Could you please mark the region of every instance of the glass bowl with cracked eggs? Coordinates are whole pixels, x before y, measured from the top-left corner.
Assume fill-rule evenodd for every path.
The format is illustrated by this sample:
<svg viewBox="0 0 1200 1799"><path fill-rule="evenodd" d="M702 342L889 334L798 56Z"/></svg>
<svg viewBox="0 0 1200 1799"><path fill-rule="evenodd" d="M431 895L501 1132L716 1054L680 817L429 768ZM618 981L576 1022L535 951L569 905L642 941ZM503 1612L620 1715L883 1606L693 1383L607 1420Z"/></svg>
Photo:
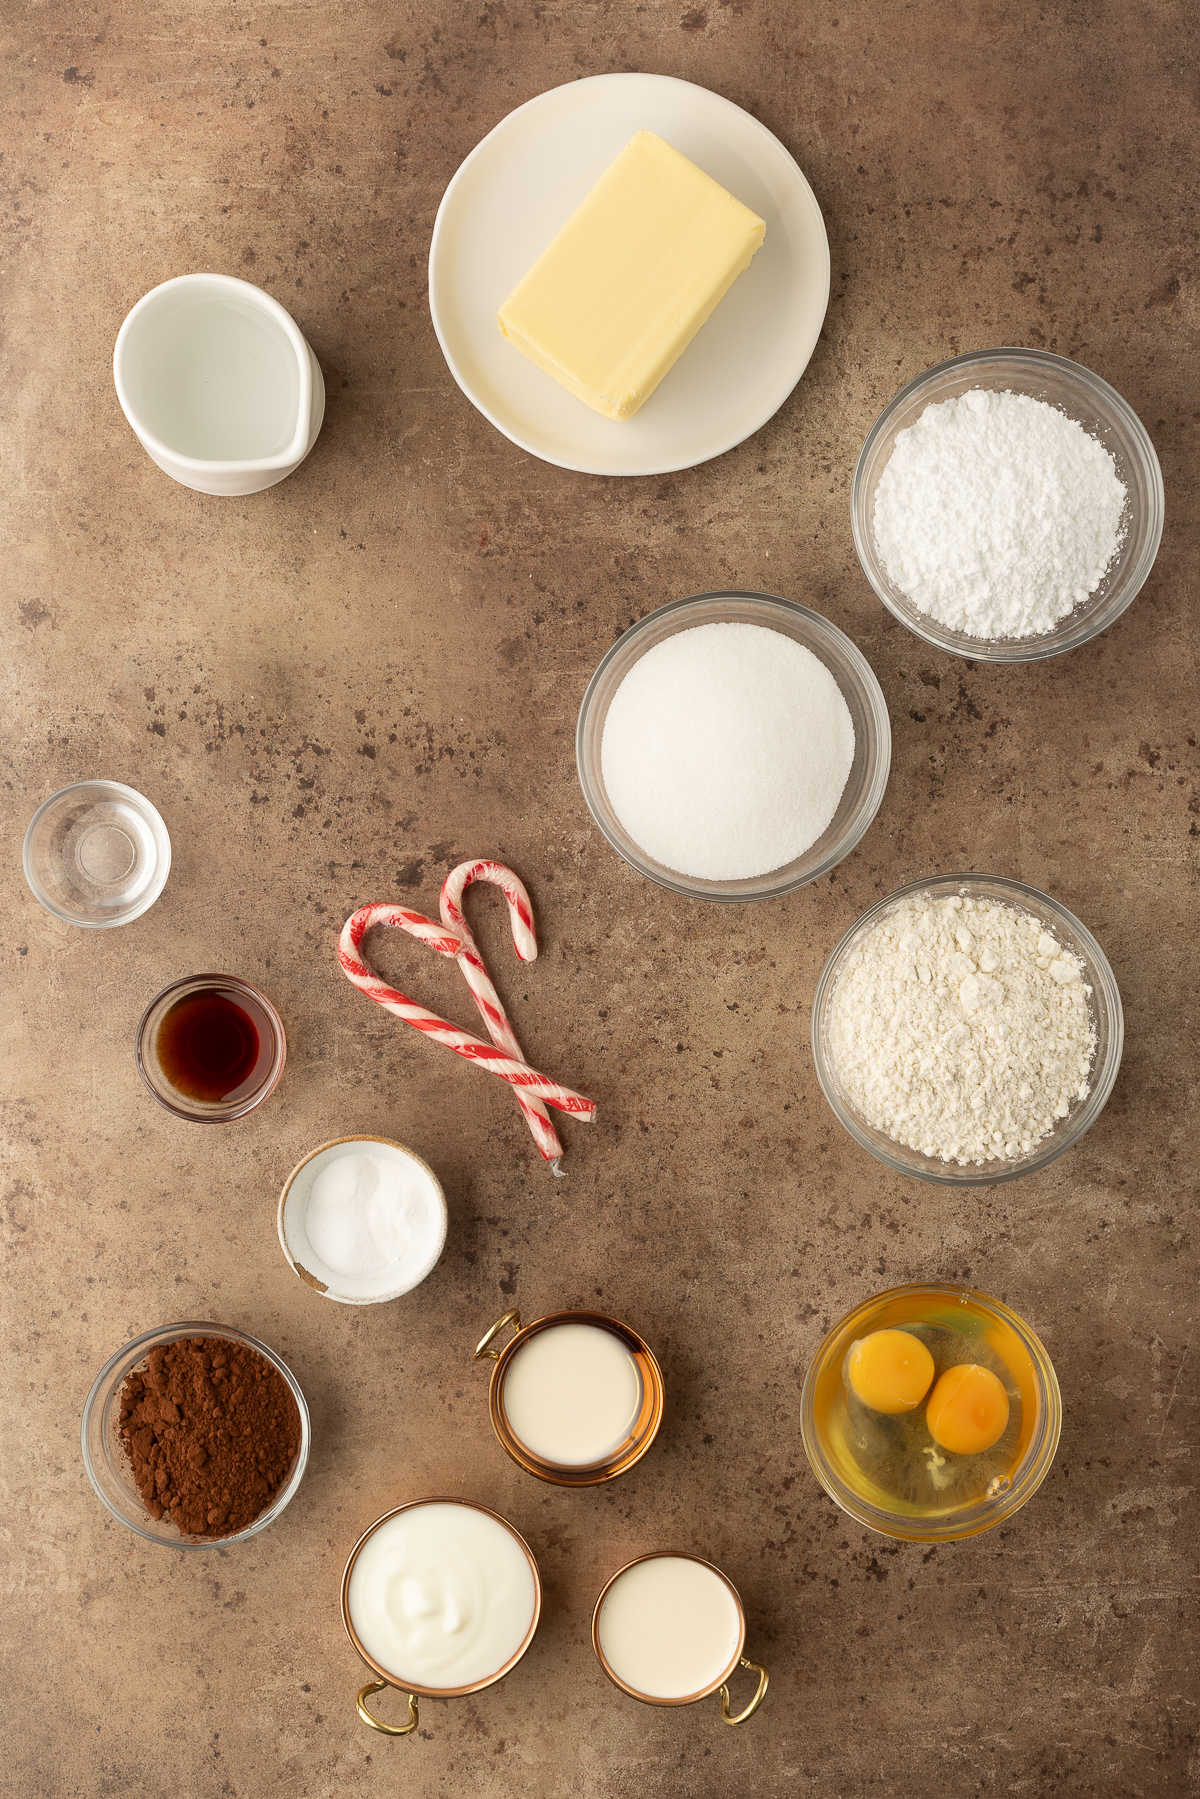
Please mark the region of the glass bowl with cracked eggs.
<svg viewBox="0 0 1200 1799"><path fill-rule="evenodd" d="M946 1185L986 1185L1019 1178L1043 1167L1076 1143L1097 1119L1115 1085L1123 1047L1123 1009L1113 970L1096 939L1066 907L1028 884L998 876L952 873L908 884L879 901L852 926L830 954L819 979L812 1008L812 1049L818 1080L832 1111L857 1143L895 1171ZM950 952L939 962L921 936L922 918L941 912ZM1011 969L995 948L996 926L1017 932L1007 952L1025 963ZM1041 1089L1041 1068L1053 1062L1058 1085ZM1055 1033L1048 1062L1043 1056L1045 1031Z"/></svg>

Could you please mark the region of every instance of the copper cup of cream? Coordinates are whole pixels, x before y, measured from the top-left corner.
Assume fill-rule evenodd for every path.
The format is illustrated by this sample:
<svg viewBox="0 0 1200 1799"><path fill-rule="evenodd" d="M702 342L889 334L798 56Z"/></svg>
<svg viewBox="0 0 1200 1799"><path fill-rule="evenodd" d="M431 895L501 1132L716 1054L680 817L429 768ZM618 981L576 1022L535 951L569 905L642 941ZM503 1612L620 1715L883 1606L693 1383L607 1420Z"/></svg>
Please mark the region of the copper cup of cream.
<svg viewBox="0 0 1200 1799"><path fill-rule="evenodd" d="M473 1359L493 1359L488 1408L494 1433L507 1454L523 1469L553 1484L575 1487L601 1484L627 1471L647 1453L661 1424L665 1388L660 1366L645 1341L628 1326L607 1315L588 1311L558 1311L523 1325L515 1308L496 1320L476 1346ZM511 1325L515 1333L501 1350L494 1347L497 1337Z"/></svg>
<svg viewBox="0 0 1200 1799"><path fill-rule="evenodd" d="M386 1736L408 1736L419 1724L419 1698L457 1698L489 1687L509 1673L530 1647L540 1616L542 1596L540 1573L528 1544L510 1523L491 1509L460 1498L437 1497L407 1502L378 1518L361 1536L348 1557L341 1589L342 1621L358 1654L376 1676L359 1690L355 1705L362 1722ZM401 1723L387 1722L368 1709L368 1700L391 1687L407 1697L408 1713Z"/></svg>
<svg viewBox="0 0 1200 1799"><path fill-rule="evenodd" d="M725 1574L701 1557L678 1551L657 1551L638 1557L611 1576L597 1599L592 1622L593 1648L604 1672L622 1691L646 1703L671 1707L695 1703L719 1691L722 1718L729 1726L743 1723L757 1711L767 1693L768 1670L745 1657L746 1615L738 1592ZM738 1666L758 1676L757 1689L741 1711L734 1713L728 1683Z"/></svg>

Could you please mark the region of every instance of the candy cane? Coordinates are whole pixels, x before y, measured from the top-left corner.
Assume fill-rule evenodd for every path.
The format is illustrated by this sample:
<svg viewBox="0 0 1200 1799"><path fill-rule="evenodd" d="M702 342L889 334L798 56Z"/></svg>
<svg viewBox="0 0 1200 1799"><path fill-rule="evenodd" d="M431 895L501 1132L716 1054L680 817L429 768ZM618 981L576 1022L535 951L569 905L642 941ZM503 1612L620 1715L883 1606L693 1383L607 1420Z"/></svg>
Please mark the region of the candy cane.
<svg viewBox="0 0 1200 1799"><path fill-rule="evenodd" d="M401 928L442 955L457 959L463 948L462 939L421 914L390 903L378 902L359 909L343 926L338 945L338 961L348 979L377 1003L420 1031L526 1093L590 1123L597 1110L593 1101L543 1075L528 1065L432 1013L387 984L365 963L359 948L368 930L376 924Z"/></svg>
<svg viewBox="0 0 1200 1799"><path fill-rule="evenodd" d="M523 1060L523 1053L476 942L466 922L461 901L468 887L480 881L499 886L507 899L511 931L517 956L525 963L537 958L537 945L529 894L518 876L507 867L489 859L460 863L446 878L440 896L440 914L444 925L459 936L462 946L457 959L492 1041L510 1056ZM537 1146L555 1176L561 1175L562 1144L542 1102L517 1090L515 1096Z"/></svg>

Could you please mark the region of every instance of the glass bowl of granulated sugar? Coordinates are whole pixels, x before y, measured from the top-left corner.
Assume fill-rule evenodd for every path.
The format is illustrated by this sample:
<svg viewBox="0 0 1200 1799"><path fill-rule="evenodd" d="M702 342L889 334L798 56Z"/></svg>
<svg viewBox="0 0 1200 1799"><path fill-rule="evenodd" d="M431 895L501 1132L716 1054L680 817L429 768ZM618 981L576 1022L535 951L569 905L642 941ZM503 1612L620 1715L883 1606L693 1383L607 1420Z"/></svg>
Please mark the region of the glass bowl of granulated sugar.
<svg viewBox="0 0 1200 1799"><path fill-rule="evenodd" d="M1164 498L1161 471L1151 440L1132 408L1107 382L1074 361L1040 350L1004 348L968 353L934 367L907 384L881 413L862 447L853 478L851 516L855 546L865 574L882 603L917 636L947 652L979 660L1010 662L1044 659L1085 643L1112 624L1132 602L1151 572L1163 528Z"/></svg>
<svg viewBox="0 0 1200 1799"><path fill-rule="evenodd" d="M890 765L891 731L884 697L869 663L845 634L808 607L764 593L726 591L696 596L666 604L625 631L600 662L583 697L575 746L581 787L593 817L610 844L638 872L680 895L734 903L776 897L821 877L852 851L872 822L883 798Z"/></svg>
<svg viewBox="0 0 1200 1799"><path fill-rule="evenodd" d="M983 1185L1011 1180L1040 1169L1077 1142L1102 1112L1117 1078L1123 1046L1123 1009L1114 974L1100 945L1082 923L1053 898L1017 880L978 874L947 874L904 886L869 909L836 945L819 978L812 1009L812 1050L820 1086L832 1110L853 1139L893 1170L943 1184Z"/></svg>

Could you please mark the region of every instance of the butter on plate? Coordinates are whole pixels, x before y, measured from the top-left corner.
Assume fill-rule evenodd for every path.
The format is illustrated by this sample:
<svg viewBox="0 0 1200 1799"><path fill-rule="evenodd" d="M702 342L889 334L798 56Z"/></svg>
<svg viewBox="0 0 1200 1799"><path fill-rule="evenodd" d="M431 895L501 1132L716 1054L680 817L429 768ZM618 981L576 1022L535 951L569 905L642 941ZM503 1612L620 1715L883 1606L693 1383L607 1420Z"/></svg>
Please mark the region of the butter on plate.
<svg viewBox="0 0 1200 1799"><path fill-rule="evenodd" d="M644 129L633 137L499 309L500 330L516 348L594 410L611 419L628 419L644 404L756 253L766 235L764 221L660 137Z"/></svg>

